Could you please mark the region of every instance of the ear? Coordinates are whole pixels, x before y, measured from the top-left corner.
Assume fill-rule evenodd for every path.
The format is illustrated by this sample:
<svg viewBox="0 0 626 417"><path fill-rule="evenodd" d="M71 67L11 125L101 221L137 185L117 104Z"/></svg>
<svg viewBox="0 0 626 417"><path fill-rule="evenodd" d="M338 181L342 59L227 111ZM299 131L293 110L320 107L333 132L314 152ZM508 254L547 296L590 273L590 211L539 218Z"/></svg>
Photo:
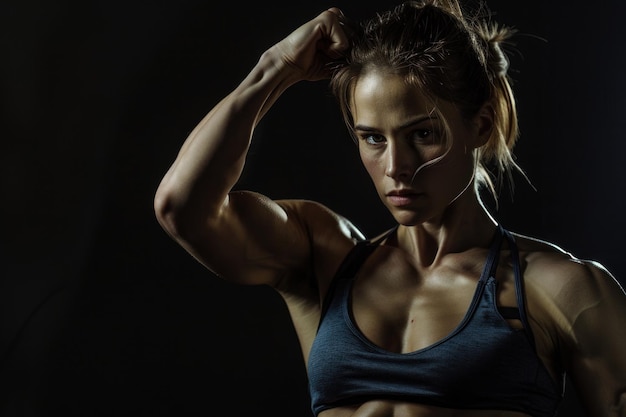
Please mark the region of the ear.
<svg viewBox="0 0 626 417"><path fill-rule="evenodd" d="M494 128L494 111L492 103L485 103L474 117L472 123L475 129L474 132L474 140L473 147L477 148L485 145L488 141Z"/></svg>

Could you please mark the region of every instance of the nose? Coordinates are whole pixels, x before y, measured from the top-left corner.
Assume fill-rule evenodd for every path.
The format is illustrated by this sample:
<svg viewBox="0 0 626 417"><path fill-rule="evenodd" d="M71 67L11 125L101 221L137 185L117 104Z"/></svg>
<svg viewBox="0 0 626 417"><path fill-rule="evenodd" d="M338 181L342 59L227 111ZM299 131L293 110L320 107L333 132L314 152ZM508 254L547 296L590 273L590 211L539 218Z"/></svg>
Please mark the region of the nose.
<svg viewBox="0 0 626 417"><path fill-rule="evenodd" d="M401 141L389 141L385 154L385 175L397 181L410 181L412 178L418 162L418 158L413 149L409 146Z"/></svg>

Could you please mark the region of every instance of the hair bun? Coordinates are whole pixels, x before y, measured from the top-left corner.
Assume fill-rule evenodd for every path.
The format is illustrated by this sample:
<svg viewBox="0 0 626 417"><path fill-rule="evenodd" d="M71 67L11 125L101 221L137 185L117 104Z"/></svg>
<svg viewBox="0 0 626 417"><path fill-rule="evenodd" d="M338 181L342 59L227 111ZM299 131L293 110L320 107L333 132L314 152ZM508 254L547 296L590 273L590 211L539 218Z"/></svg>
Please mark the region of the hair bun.
<svg viewBox="0 0 626 417"><path fill-rule="evenodd" d="M509 68L509 60L504 48L505 44L510 44L510 40L517 31L512 28L496 24L483 23L478 28L477 32L484 46L484 57L486 67L490 75L501 77L506 76Z"/></svg>

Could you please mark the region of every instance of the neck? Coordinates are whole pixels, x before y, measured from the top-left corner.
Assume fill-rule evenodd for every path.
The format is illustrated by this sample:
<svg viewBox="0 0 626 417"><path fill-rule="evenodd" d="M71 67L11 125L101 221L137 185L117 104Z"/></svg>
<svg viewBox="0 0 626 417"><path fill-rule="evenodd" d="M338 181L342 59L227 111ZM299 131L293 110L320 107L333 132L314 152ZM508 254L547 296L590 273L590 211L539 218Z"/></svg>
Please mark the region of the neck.
<svg viewBox="0 0 626 417"><path fill-rule="evenodd" d="M424 267L436 266L446 254L459 253L476 248L487 248L493 237L497 223L487 210L476 193L470 192L465 196L458 199L448 207L445 213L437 219L411 226L399 226L398 231L398 246L414 254L417 261Z"/></svg>

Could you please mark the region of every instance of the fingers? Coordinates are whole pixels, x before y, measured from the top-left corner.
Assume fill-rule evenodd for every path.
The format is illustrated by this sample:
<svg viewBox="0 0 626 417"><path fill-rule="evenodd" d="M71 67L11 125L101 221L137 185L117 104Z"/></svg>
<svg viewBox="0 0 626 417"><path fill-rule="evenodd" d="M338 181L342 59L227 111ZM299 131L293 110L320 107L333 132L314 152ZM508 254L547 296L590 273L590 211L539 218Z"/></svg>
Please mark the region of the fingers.
<svg viewBox="0 0 626 417"><path fill-rule="evenodd" d="M345 17L344 13L337 7L332 7L326 10L330 12L334 14L335 14L340 21Z"/></svg>
<svg viewBox="0 0 626 417"><path fill-rule="evenodd" d="M345 15L338 7L333 7L327 10L335 15L340 25L348 37L350 38L354 35L356 31L353 22L345 16Z"/></svg>
<svg viewBox="0 0 626 417"><path fill-rule="evenodd" d="M351 43L342 23L346 19L342 12L339 8L334 7L321 12L318 16L302 25L272 48L273 53L281 62L281 67L293 72L292 76L302 79L313 80L328 78L331 73L330 67L334 61L338 60L344 56Z"/></svg>
<svg viewBox="0 0 626 417"><path fill-rule="evenodd" d="M340 58L350 46L350 41L349 37L353 33L344 14L338 7L332 7L326 10L329 20L326 28L327 32L327 54L332 58Z"/></svg>

